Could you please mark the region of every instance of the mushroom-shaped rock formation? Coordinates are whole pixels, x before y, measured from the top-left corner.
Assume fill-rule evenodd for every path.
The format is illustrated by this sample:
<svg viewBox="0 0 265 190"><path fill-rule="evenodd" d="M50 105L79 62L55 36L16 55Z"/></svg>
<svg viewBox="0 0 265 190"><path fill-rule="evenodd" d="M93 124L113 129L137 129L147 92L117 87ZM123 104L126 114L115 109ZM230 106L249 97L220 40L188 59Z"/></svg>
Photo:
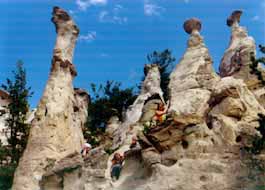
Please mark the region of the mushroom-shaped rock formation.
<svg viewBox="0 0 265 190"><path fill-rule="evenodd" d="M52 15L53 15L52 21L56 26L57 37L52 60L52 65L48 81L42 97L37 108L34 119L33 119L27 146L16 170L12 190L59 189L80 189L80 177L79 173L83 162L80 154L80 150L84 141L81 128L85 122L88 99L87 95L79 90L74 91L72 83L74 76L76 76L76 71L72 61L73 53L76 41L79 31L76 25L67 12L58 7L54 7Z"/></svg>
<svg viewBox="0 0 265 190"><path fill-rule="evenodd" d="M126 113L125 121L121 122L116 118L112 118L107 134L114 145L107 151L108 146L103 145L90 151L89 155L84 164L78 154L83 140L80 134L80 128L86 115L86 106L81 106L90 100L85 92L79 89L73 90L72 80L76 73L71 62L73 49L77 34L76 27L68 14L59 8L54 8L54 19L58 34L51 73L43 96L37 109L33 122L27 147L15 174L13 189L18 190L47 189L51 190L74 189L95 190L93 189L110 190L139 189L144 190L163 190L176 189L191 190L214 189L218 190L231 189L237 190L250 189L264 185L265 155L264 151L254 157L246 151L246 147L251 148L254 142L262 136L258 128L260 115L265 115L264 109L242 79L237 79L232 76L221 78L213 71L211 58L199 32L201 25L197 19L191 19L184 24L184 28L190 35L187 49L180 62L170 76L170 105L166 120L144 130L146 118L151 117L142 113L153 108L153 103L163 101L160 85L160 73L157 65L149 65L145 67L146 77L142 85L141 93ZM125 153L125 160L119 180L114 182L110 179L111 161L115 152ZM249 39L237 24L232 24L234 38L232 37L232 48L243 42L238 41ZM132 138L137 135L141 147L134 150L129 148ZM238 13L233 16L234 21L239 22ZM250 41L246 44L251 45Z"/></svg>
<svg viewBox="0 0 265 190"><path fill-rule="evenodd" d="M242 13L242 11L234 11L231 16L227 19L227 22L228 26L231 26L232 30L231 40L228 49L226 50L221 62L219 69L221 77L229 76L233 76L236 78L240 78L244 80L248 85L249 82L249 85L253 85L253 79L256 79L250 74L250 70L249 66L251 63L251 52L255 53L255 43L254 39L247 34L247 30L241 26L239 26L240 17Z"/></svg>
<svg viewBox="0 0 265 190"><path fill-rule="evenodd" d="M183 26L185 31L189 34L190 34L195 31L200 32L202 25L201 26L201 21L199 19L195 18L192 18L190 19L185 22Z"/></svg>
<svg viewBox="0 0 265 190"><path fill-rule="evenodd" d="M201 22L197 19L191 19L186 21L184 25L184 29L191 35L188 41L188 47L183 57L170 76L169 88L170 92L170 105L169 112L172 112L174 119L179 120L180 122L181 117L186 117L185 122L195 123L199 123L203 120L205 113L208 108L207 103L210 97L210 90L219 79L218 75L214 71L212 67L212 60L200 34L198 32L201 27ZM192 31L198 31L196 32L190 32Z"/></svg>
<svg viewBox="0 0 265 190"><path fill-rule="evenodd" d="M251 55L256 53L256 47L254 39L247 34L247 30L243 27L239 26L240 18L243 12L238 10L239 11L234 11L231 15L227 20L227 25L232 27L232 33L229 47L226 50L220 64L219 69L221 77L232 76L239 79L243 79L247 85L249 89L253 91L257 98L262 103L265 108L264 100L265 94L265 88L257 78L257 75L251 74L251 70L250 65L252 64L251 59ZM265 77L265 71L262 67L258 67L264 75Z"/></svg>
<svg viewBox="0 0 265 190"><path fill-rule="evenodd" d="M202 38L197 32L192 32L190 38L196 36L197 41L189 45L182 59L170 76L170 101L169 118L163 125L152 129L148 132L139 136L143 148L142 153L142 157L143 161L146 165L151 167L151 176L146 183L149 189L161 190L172 189L190 189L197 190L214 188L219 190L228 189L234 189L239 190L264 183L263 175L257 171L253 171L253 175L257 181L252 181L248 179L251 165L248 157L244 156L244 147L251 146L254 139L261 135L256 129L258 126L258 113L265 115L265 111L256 99L254 95L242 80L231 77L227 77L220 79L214 72L212 68L212 63L207 49L203 43ZM264 162L261 155L260 162ZM260 166L265 170L265 165Z"/></svg>

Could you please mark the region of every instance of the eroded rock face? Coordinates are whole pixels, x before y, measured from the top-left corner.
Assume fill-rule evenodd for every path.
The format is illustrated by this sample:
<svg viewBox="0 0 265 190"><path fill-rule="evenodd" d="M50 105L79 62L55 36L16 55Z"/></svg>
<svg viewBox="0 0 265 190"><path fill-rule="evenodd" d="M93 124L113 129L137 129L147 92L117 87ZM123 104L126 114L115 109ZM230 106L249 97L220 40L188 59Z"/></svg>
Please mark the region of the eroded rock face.
<svg viewBox="0 0 265 190"><path fill-rule="evenodd" d="M140 151L131 154L130 158L126 158L126 164L123 169L122 177L117 183L113 183L110 176L111 166L111 160L115 152L123 153L129 150L132 137L136 137L139 132L143 130L143 125L140 123L151 117L155 109L157 109L157 103L163 101L163 94L160 85L160 76L159 67L154 64L145 66L145 72L146 76L143 82L140 94L131 107L127 110L125 119L122 123L115 117L111 118L106 130L106 133L112 141L112 147L109 147L109 143L106 143L97 149L95 154L92 153L91 157L86 160L87 167L84 167L84 175L87 176L85 181L85 190L104 189L136 189L140 186L146 184L146 180L150 175L148 167L145 167L145 163L142 162L141 153ZM111 155L107 155L104 149L115 150Z"/></svg>
<svg viewBox="0 0 265 190"><path fill-rule="evenodd" d="M143 113L143 109L145 104L148 100L154 98L152 97L156 97L159 99L164 102L163 95L160 85L161 80L160 75L159 67L155 64L150 64L152 65L145 65L145 72L146 76L145 79L142 84L141 91L139 95L132 105L130 106L126 112L124 121L115 133L114 138L113 145L113 149L115 149L123 143L126 137L126 134L132 125L139 121Z"/></svg>
<svg viewBox="0 0 265 190"><path fill-rule="evenodd" d="M244 147L251 147L254 139L261 135L256 129L259 125L257 121L259 113L264 115L265 111L263 107L242 79L236 79L233 77L225 77L221 79L214 73L211 67L211 62L207 62L205 57L210 57L196 28L198 24L191 24L189 30L192 34L188 44L189 46L183 58L171 75L169 87L171 91L170 98L170 115L173 119L167 121L162 125L150 130L147 134L139 136L143 148L142 153L143 159L152 169L152 175L148 180L146 189L193 189L197 190L206 189L234 189L239 190L265 184L265 180L261 173L250 167L249 162L253 162L253 158L248 157L244 151ZM200 22L192 19L190 22ZM237 14L234 19L239 19ZM265 162L261 157L260 162ZM254 174L250 174L252 169ZM255 180L250 179L254 176ZM265 167L261 165L264 171Z"/></svg>
<svg viewBox="0 0 265 190"><path fill-rule="evenodd" d="M7 128L6 120L8 117L8 105L9 105L11 101L7 92L0 89L0 140L3 145L7 145L7 139L6 135L7 131L6 132Z"/></svg>
<svg viewBox="0 0 265 190"><path fill-rule="evenodd" d="M50 75L45 89L43 95L37 108L30 132L27 146L25 152L20 160L19 165L15 173L14 181L12 189L17 190L60 189L77 189L80 176L78 174L83 162L80 155L80 151L84 140L82 134L81 127L85 122L88 97L83 91L79 90L74 91L72 81L76 73L72 60L75 44L79 31L74 22L66 12L58 7L54 7L52 22L55 24L57 36ZM66 179L72 179L75 175L75 184Z"/></svg>
<svg viewBox="0 0 265 190"><path fill-rule="evenodd" d="M35 114L27 147L16 172L13 189L26 190L39 189L112 190L122 190L126 189L145 190L200 190L204 189L231 190L249 189L265 184L264 173L252 168L258 166L254 163L259 162L265 171L265 158L264 154L255 157L248 155L244 148L252 146L253 139L262 136L258 130L258 114L265 115L265 111L258 96L258 92L252 90L242 74L243 78L234 76L220 78L214 71L212 67L212 60L199 32L202 25L198 19L191 19L185 22L184 29L190 36L187 49L183 57L170 76L170 105L166 121L144 132L144 123L152 119L157 103L164 102L160 85L160 75L158 65L149 65L145 67L146 77L143 83L140 95L126 113L125 121L121 122L116 118L111 118L106 131L108 142L90 151L84 163L79 153L83 140L81 130L87 115L86 106L89 101L88 95L81 89L73 90L72 80L76 73L74 67L71 63L73 50L78 31L68 14L59 8L54 8L54 20L58 34L51 73L43 96ZM115 152L125 153L126 157L119 181L113 182L110 177L111 161ZM237 28L241 13L237 11L232 14L227 24ZM137 135L142 149L130 150L131 139ZM235 36L246 40L241 29L236 28ZM238 45L237 40L233 43Z"/></svg>

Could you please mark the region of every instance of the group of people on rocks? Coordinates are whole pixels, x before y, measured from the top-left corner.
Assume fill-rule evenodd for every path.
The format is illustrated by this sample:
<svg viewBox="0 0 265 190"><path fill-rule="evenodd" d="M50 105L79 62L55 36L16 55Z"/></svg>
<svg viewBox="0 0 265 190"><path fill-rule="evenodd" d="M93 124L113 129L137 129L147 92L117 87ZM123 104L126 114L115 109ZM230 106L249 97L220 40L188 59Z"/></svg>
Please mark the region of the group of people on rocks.
<svg viewBox="0 0 265 190"><path fill-rule="evenodd" d="M114 155L112 160L111 161L112 165L111 166L111 177L113 180L117 180L119 179L123 164L123 163L125 159L125 154L121 154L117 152ZM82 148L81 153L84 158L87 157L88 154L92 148L91 144L87 143L85 143ZM139 149L140 147L140 146L136 137L132 137L132 140L130 146L130 150Z"/></svg>
<svg viewBox="0 0 265 190"><path fill-rule="evenodd" d="M127 152L124 153L126 154L123 154L116 152L113 157L111 161L111 172L110 172L112 180L114 181L119 179L122 168L126 155ZM168 103L167 103L166 107L164 103L159 103L157 109L155 112L155 114L152 118L152 122L155 122L156 124L157 125L163 123L166 119L166 115L168 108ZM140 149L140 146L137 137L133 136L131 140L130 149L130 151ZM92 148L91 144L87 143L85 143L82 148L81 153L83 157L86 157Z"/></svg>

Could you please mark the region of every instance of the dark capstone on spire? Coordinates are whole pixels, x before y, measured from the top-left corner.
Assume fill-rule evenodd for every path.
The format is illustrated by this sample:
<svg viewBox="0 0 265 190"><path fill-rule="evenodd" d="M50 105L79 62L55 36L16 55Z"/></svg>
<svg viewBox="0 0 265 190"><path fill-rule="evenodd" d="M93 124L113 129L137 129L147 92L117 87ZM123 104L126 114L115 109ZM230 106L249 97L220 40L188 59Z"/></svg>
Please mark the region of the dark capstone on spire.
<svg viewBox="0 0 265 190"><path fill-rule="evenodd" d="M192 18L187 20L186 20L183 26L184 30L189 34L190 34L195 30L200 31L202 26L201 23L202 22L198 19L196 18Z"/></svg>
<svg viewBox="0 0 265 190"><path fill-rule="evenodd" d="M240 23L240 18L243 12L240 10L237 10L233 11L231 15L227 18L227 24L230 28L235 22Z"/></svg>

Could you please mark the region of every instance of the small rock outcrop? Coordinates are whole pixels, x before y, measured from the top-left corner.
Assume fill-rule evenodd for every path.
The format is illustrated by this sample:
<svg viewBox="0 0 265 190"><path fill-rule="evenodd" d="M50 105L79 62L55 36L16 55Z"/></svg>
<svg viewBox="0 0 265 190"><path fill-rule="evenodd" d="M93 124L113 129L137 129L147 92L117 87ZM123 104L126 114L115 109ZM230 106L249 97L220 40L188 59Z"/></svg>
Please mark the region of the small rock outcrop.
<svg viewBox="0 0 265 190"><path fill-rule="evenodd" d="M80 152L84 139L82 134L81 127L85 122L87 114L88 95L83 91L79 89L74 90L72 82L77 73L72 63L73 53L79 30L74 22L71 18L65 11L58 7L54 7L52 21L55 24L57 36L50 74L45 90L37 108L34 119L33 119L27 146L16 170L12 189L17 190L59 189L81 189L80 184L81 178L80 173L83 162Z"/></svg>
<svg viewBox="0 0 265 190"><path fill-rule="evenodd" d="M11 101L9 97L9 95L6 91L0 90L0 140L3 145L7 145L6 131L7 127L6 124L6 120L8 117L8 106Z"/></svg>
<svg viewBox="0 0 265 190"><path fill-rule="evenodd" d="M115 149L123 143L125 138L126 138L126 134L130 128L130 126L134 124L140 120L143 113L144 105L151 99L158 99L164 102L163 95L160 85L161 80L160 75L159 66L156 64L152 64L150 65L145 65L145 79L142 84L141 90L139 95L132 105L129 107L125 114L125 118L124 121L115 133L114 137L113 148L114 149Z"/></svg>

